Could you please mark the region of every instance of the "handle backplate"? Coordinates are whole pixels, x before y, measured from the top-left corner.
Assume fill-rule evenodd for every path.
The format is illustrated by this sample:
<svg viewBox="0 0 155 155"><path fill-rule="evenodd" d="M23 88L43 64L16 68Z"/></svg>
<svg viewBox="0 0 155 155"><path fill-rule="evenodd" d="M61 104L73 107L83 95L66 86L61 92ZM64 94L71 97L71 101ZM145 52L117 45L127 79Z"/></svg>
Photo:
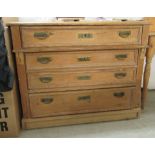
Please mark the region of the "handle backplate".
<svg viewBox="0 0 155 155"><path fill-rule="evenodd" d="M34 34L34 38L36 38L42 40L46 39L51 35L53 35L53 33L49 32L35 32Z"/></svg>
<svg viewBox="0 0 155 155"><path fill-rule="evenodd" d="M79 61L81 62L90 61L90 57L84 56L83 57L79 57L78 60Z"/></svg>
<svg viewBox="0 0 155 155"><path fill-rule="evenodd" d="M77 77L79 81L80 80L90 80L91 78L91 76L87 75L82 75L84 76L79 76Z"/></svg>

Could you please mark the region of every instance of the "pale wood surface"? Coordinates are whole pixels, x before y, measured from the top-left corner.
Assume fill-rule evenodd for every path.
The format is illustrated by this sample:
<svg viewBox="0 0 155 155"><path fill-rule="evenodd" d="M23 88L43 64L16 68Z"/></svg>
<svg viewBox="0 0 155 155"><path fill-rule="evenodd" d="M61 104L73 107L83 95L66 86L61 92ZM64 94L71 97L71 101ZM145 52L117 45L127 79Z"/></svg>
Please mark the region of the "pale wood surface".
<svg viewBox="0 0 155 155"><path fill-rule="evenodd" d="M147 25L143 27L142 40L142 44L147 46L148 44L148 36L150 25Z"/></svg>
<svg viewBox="0 0 155 155"><path fill-rule="evenodd" d="M144 20L150 23L150 27L149 31L151 32L155 32L155 17L147 17L143 18L146 19Z"/></svg>
<svg viewBox="0 0 155 155"><path fill-rule="evenodd" d="M58 27L59 26L43 27L32 27L28 26L30 27L21 27L22 44L23 48L28 48L41 47L41 48L45 47L70 46L85 46L92 45L90 46L101 45L120 45L137 44L141 44L142 27L141 26L137 27L131 26L91 26L70 26L62 27L64 26ZM33 36L37 33L45 33L49 36L47 36L43 39L38 38ZM79 34L87 34L91 35L91 38L79 38ZM118 34L122 32L130 32L129 36L126 37L122 37Z"/></svg>
<svg viewBox="0 0 155 155"><path fill-rule="evenodd" d="M65 51L63 52L74 51L82 51L86 50L89 51L94 50L92 51L99 50L117 50L115 49L123 50L127 50L131 49L129 50L138 49L147 48L150 46L146 45L107 45L93 46L89 45L91 46L70 46L66 47L62 46L55 47L51 47L35 48L29 48L19 49L13 50L14 53L19 52L29 53L46 52L44 51L49 52L60 52Z"/></svg>
<svg viewBox="0 0 155 155"><path fill-rule="evenodd" d="M30 115L29 112L29 104L27 104L28 102L28 97L27 88L28 90L27 83L27 78L26 74L25 65L24 54L22 53L16 53L15 57L16 55L17 70L18 78L20 93L21 98L22 102L22 107L23 117L25 117L25 118L29 116Z"/></svg>
<svg viewBox="0 0 155 155"><path fill-rule="evenodd" d="M150 23L149 36L148 42L149 46L149 48L147 48L146 53L146 62L144 72L143 82L142 97L142 104L144 109L145 102L147 97L147 92L149 80L150 77L151 65L153 57L155 54L155 17L146 17L145 20L146 21Z"/></svg>
<svg viewBox="0 0 155 155"><path fill-rule="evenodd" d="M111 66L136 66L137 64L137 62L138 50L105 50L101 51L78 51L70 52L48 52L30 53L26 54L26 62L27 70L30 71L34 71L42 69L46 70L47 69L53 69L70 68L89 67L93 67L104 66L102 67Z"/></svg>
<svg viewBox="0 0 155 155"><path fill-rule="evenodd" d="M138 86L137 92L137 96L140 96L141 106L141 108L143 108L142 97L141 86L142 82L143 72L144 59L145 57L146 49L145 48L140 50L139 51L138 65L137 72L137 88Z"/></svg>
<svg viewBox="0 0 155 155"><path fill-rule="evenodd" d="M106 25L104 26L109 25L132 25L130 26L137 25L150 25L150 23L149 22L144 20L145 21L124 21L126 22L118 21L87 21L73 22L69 22L57 21L41 22L12 22L6 23L10 26L14 25L18 25L25 26L25 25L30 26L34 25L35 26L42 26L47 25L45 26L56 25L60 26L65 25Z"/></svg>
<svg viewBox="0 0 155 155"><path fill-rule="evenodd" d="M131 83L131 84L136 82L136 69L134 68L129 68L127 69L122 68L118 69L108 70L103 69L99 70L79 71L73 71L67 72L69 71L63 72L43 72L45 71L40 72L28 73L28 85L29 89L34 89L32 90L39 89L45 89L45 88L50 90L51 87L51 89L62 88L66 88L66 90L72 89L72 87L83 87L87 88L87 86L100 85L126 84ZM43 79L47 79L47 82L43 82Z"/></svg>
<svg viewBox="0 0 155 155"><path fill-rule="evenodd" d="M78 124L87 123L101 122L108 121L125 120L136 118L138 118L140 114L141 110L140 108L134 108L136 109L128 110L115 111L107 112L89 113L84 114L68 115L64 116L48 117L43 118L29 119L23 119L22 122L23 128L26 129L40 128L47 127L55 126L68 125Z"/></svg>
<svg viewBox="0 0 155 155"><path fill-rule="evenodd" d="M18 22L18 17L2 17L3 23L3 25L7 27L6 25L11 22Z"/></svg>
<svg viewBox="0 0 155 155"><path fill-rule="evenodd" d="M147 90L150 76L151 66L152 61L153 57L155 54L155 34L151 34L150 36L149 34L149 46L151 46L147 49L146 54L146 62L144 74L143 85L142 98L143 108L147 97Z"/></svg>
<svg viewBox="0 0 155 155"><path fill-rule="evenodd" d="M15 50L19 49L18 50L22 48L21 45L22 47L21 42L20 34L20 30L19 26L12 26L11 29L11 34L12 32L11 39L12 39L13 49Z"/></svg>
<svg viewBox="0 0 155 155"><path fill-rule="evenodd" d="M103 89L90 90L78 91L63 92L38 94L32 94L29 96L30 100L30 105L32 116L33 118L37 117L54 116L65 115L69 114L84 113L92 112L107 111L115 110L130 109L131 107L131 103L133 100L133 98L136 98L136 89L131 87L127 88L123 88ZM135 99L135 103L137 102Z"/></svg>

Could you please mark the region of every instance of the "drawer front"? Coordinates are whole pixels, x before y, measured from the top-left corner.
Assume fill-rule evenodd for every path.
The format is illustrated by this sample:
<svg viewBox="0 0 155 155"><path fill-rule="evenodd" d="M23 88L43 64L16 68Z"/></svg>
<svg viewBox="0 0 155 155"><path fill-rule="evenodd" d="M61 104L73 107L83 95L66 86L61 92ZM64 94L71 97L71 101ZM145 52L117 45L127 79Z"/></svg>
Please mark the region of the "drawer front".
<svg viewBox="0 0 155 155"><path fill-rule="evenodd" d="M32 117L38 117L53 116L60 115L75 114L79 113L96 112L105 111L116 110L129 109L131 105L130 106L130 103L136 101L132 99L136 97L135 89L133 88L117 88L113 89L105 89L91 90L83 91L63 92L56 93L40 94L33 94L29 95L31 113Z"/></svg>
<svg viewBox="0 0 155 155"><path fill-rule="evenodd" d="M57 68L69 68L82 67L109 66L119 66L126 65L135 66L137 63L137 58L138 50L111 50L107 51L92 51L70 52L52 52L46 53L48 52L38 53L30 53L26 54L26 65L28 70L50 69Z"/></svg>
<svg viewBox="0 0 155 155"><path fill-rule="evenodd" d="M135 81L136 74L136 70L135 68L131 68L129 69L109 70L102 69L93 71L89 71L69 72L43 72L29 73L28 76L28 83L29 89L37 89L46 88L44 89L52 88L77 87L103 85L122 84L130 83L134 83Z"/></svg>
<svg viewBox="0 0 155 155"><path fill-rule="evenodd" d="M142 27L134 26L107 26L84 26L86 27L78 26L65 26L67 27L52 26L40 27L42 26L34 27L36 26L32 27L21 27L22 44L23 48L38 47L46 47L67 46L74 46L105 45L116 45L137 44L141 44L141 41Z"/></svg>

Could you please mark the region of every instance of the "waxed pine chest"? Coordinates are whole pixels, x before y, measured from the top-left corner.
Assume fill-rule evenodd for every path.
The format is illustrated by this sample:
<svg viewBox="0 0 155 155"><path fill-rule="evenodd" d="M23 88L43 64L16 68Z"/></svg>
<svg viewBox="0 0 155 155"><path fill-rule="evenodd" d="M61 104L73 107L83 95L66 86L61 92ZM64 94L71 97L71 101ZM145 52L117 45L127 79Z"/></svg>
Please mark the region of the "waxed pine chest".
<svg viewBox="0 0 155 155"><path fill-rule="evenodd" d="M147 46L148 34L148 30L149 26L147 22L141 21L129 21L123 22L119 21L111 22L86 22L63 22L41 23L13 23L9 24L13 43L13 52L15 53L22 104L23 116L22 123L24 129L74 124L96 122L137 118L141 110L141 83L144 59Z"/></svg>

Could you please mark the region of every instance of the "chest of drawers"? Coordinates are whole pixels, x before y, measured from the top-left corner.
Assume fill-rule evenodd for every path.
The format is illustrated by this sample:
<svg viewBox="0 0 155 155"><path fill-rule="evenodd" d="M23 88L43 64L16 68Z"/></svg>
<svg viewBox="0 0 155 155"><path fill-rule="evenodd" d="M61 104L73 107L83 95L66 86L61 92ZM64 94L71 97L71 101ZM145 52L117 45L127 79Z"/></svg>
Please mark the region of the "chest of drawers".
<svg viewBox="0 0 155 155"><path fill-rule="evenodd" d="M138 117L141 110L141 83L145 51L147 47L148 33L149 26L147 22L141 21L128 21L126 22L77 22L29 23L13 23L9 24L13 45L13 52L15 53L21 98L23 114L22 124L24 129L74 124L94 122L116 120L129 119Z"/></svg>

